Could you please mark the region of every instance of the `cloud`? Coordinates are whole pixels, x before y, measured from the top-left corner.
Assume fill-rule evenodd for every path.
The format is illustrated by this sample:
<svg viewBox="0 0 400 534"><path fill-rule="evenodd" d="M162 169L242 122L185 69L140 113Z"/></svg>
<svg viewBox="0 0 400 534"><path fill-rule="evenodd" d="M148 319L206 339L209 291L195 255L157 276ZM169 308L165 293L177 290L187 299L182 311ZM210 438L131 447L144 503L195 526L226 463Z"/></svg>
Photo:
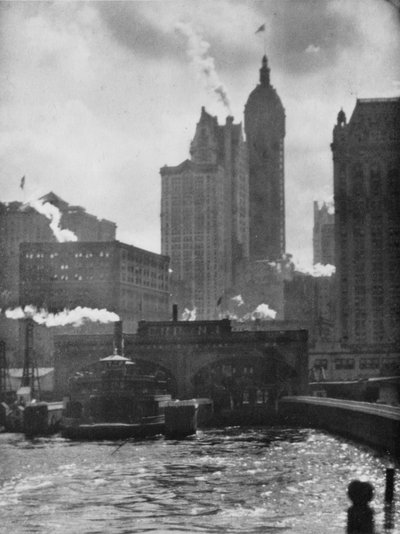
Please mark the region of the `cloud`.
<svg viewBox="0 0 400 534"><path fill-rule="evenodd" d="M259 5L260 15L267 19L268 48L273 55L280 56L283 68L289 73L297 75L305 75L324 68L330 68L338 62L343 49L351 48L364 39L360 33L353 14L343 10L340 2L332 0L298 0L294 2L287 0L279 2L268 2ZM311 42L315 53L318 48L319 54L304 54L303 52L309 48Z"/></svg>
<svg viewBox="0 0 400 534"><path fill-rule="evenodd" d="M245 102L258 81L264 34L253 34L265 20L267 52L272 80L286 110L285 177L288 250L298 257L311 257L312 203L314 199L329 197L332 193L332 163L330 147L333 126L340 107L350 116L357 97L396 96L399 92L394 80L400 80L400 44L397 13L389 3L377 0L259 1L231 0L207 1L171 0L132 2L0 2L0 157L2 162L1 201L23 200L19 184L21 176L26 175L26 193L36 198L52 190L70 203L82 205L90 212L117 222L119 239L156 252L160 250L160 166L178 164L187 157L202 105L224 123L226 111L216 97L197 81L186 55L186 44L173 29L178 21L188 23L208 43L220 77L228 91L235 120L241 122Z"/></svg>
<svg viewBox="0 0 400 534"><path fill-rule="evenodd" d="M144 15L144 2L135 2L116 1L112 2L96 2L96 8L116 41L122 45L130 49L136 54L140 55L147 59L151 58L174 57L184 60L184 52L175 37L172 31L172 26L169 28L163 28L157 21L159 17L152 19Z"/></svg>
<svg viewBox="0 0 400 534"><path fill-rule="evenodd" d="M311 44L305 49L305 53L314 54L320 52L321 48L312 44Z"/></svg>

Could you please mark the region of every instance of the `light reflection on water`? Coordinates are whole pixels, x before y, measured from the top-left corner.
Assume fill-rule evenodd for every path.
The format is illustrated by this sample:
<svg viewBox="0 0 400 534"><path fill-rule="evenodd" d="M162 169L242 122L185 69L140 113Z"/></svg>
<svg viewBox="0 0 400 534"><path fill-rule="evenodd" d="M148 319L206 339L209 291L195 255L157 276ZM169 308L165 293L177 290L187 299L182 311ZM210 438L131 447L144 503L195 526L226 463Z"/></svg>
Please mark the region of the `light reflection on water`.
<svg viewBox="0 0 400 534"><path fill-rule="evenodd" d="M347 484L354 478L368 479L376 488L374 503L377 526L383 525L383 510L384 477L387 460L369 449L314 430L268 429L230 429L199 432L197 436L180 442L161 439L130 442L118 449L116 443L74 443L58 437L28 441L21 436L10 434L0 435L0 531L18 533L141 533L145 532L172 533L267 533L326 534L344 532L348 502L346 495ZM397 516L394 524L400 524Z"/></svg>

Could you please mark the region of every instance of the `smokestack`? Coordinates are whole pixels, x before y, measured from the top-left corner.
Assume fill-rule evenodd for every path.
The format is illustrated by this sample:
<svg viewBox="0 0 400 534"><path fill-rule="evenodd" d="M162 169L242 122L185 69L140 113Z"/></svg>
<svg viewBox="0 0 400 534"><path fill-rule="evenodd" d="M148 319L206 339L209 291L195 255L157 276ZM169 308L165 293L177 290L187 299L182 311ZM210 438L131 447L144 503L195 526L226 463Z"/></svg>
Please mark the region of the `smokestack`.
<svg viewBox="0 0 400 534"><path fill-rule="evenodd" d="M22 387L30 386L33 387L33 379L31 384L31 378L33 366L32 362L33 352L33 333L34 323L31 318L26 318L28 319L24 319L25 327L25 340L24 355L23 370L21 384Z"/></svg>
<svg viewBox="0 0 400 534"><path fill-rule="evenodd" d="M4 341L0 340L0 401L6 400L4 398L7 387L7 373L6 350L6 345Z"/></svg>
<svg viewBox="0 0 400 534"><path fill-rule="evenodd" d="M178 308L177 304L173 304L173 322L177 322L178 320Z"/></svg>
<svg viewBox="0 0 400 534"><path fill-rule="evenodd" d="M117 354L122 355L123 355L123 324L121 320L114 322L114 327L113 342L114 350Z"/></svg>

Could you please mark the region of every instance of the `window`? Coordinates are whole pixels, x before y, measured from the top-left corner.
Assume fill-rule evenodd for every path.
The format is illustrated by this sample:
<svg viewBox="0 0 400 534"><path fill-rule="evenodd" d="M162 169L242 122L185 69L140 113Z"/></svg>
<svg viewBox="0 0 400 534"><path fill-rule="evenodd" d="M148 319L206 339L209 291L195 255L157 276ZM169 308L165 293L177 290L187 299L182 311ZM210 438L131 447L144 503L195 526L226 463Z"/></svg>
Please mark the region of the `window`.
<svg viewBox="0 0 400 534"><path fill-rule="evenodd" d="M361 358L360 361L360 365L359 363L360 370L363 369L378 369L379 367L379 358L375 358L373 357L371 358Z"/></svg>
<svg viewBox="0 0 400 534"><path fill-rule="evenodd" d="M354 358L338 358L340 359L335 359L335 368L336 370L343 369L354 369L355 365Z"/></svg>
<svg viewBox="0 0 400 534"><path fill-rule="evenodd" d="M384 358L382 364L382 371L383 371L396 374L400 373L400 362L398 358Z"/></svg>

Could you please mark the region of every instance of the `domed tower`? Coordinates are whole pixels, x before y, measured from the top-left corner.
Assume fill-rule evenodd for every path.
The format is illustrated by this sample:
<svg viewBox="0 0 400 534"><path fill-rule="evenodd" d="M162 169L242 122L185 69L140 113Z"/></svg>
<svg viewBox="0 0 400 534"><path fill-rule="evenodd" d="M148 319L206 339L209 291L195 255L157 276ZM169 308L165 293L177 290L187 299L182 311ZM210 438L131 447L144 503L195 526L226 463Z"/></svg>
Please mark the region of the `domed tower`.
<svg viewBox="0 0 400 534"><path fill-rule="evenodd" d="M285 251L285 213L284 190L284 147L285 125L285 112L280 99L275 89L270 83L270 71L265 54L262 59L262 66L260 70L260 82L250 94L245 107L244 115L245 129L249 158L249 214L250 256L251 260L264 259L279 259Z"/></svg>

